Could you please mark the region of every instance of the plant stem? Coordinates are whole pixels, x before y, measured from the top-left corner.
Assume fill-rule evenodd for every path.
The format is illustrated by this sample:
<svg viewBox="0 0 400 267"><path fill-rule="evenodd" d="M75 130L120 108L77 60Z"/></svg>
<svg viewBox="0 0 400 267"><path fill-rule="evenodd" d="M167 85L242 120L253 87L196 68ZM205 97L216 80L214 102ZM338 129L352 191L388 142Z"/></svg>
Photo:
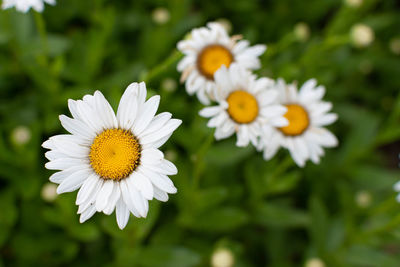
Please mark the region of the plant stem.
<svg viewBox="0 0 400 267"><path fill-rule="evenodd" d="M40 37L42 48L42 54L39 60L44 66L47 66L48 64L47 53L48 55L48 44L46 28L45 20L40 12L32 12L34 13L35 23Z"/></svg>
<svg viewBox="0 0 400 267"><path fill-rule="evenodd" d="M195 161L193 175L193 188L197 188L204 168L204 157L211 145L213 144L214 140L214 133L212 132L207 138L199 149L195 156L196 156Z"/></svg>
<svg viewBox="0 0 400 267"><path fill-rule="evenodd" d="M151 70L145 74L143 75L142 80L146 83L150 82L153 79L164 72L172 65L176 63L182 56L182 55L178 50L174 50L168 58L163 61L163 62L156 66Z"/></svg>

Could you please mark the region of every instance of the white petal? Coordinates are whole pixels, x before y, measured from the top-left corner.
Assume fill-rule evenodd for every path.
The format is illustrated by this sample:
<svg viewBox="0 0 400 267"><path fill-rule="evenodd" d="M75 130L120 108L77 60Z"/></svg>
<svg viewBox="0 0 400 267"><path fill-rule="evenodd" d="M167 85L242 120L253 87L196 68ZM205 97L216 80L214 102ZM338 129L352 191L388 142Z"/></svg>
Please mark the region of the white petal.
<svg viewBox="0 0 400 267"><path fill-rule="evenodd" d="M121 193L120 188L117 181L116 183L114 180L114 185L113 190L108 200L108 202L106 206L103 210L104 213L108 215L109 215L113 212L116 207L117 200L118 201L121 197Z"/></svg>
<svg viewBox="0 0 400 267"><path fill-rule="evenodd" d="M102 122L103 121L99 119L99 114L97 114L93 108L86 102L78 99L77 104L77 108L82 119L88 126L91 130L97 134L100 134L104 129L105 128Z"/></svg>
<svg viewBox="0 0 400 267"><path fill-rule="evenodd" d="M119 123L119 127L123 129L130 129L133 125L136 118L138 105L137 100L137 96L139 92L139 87L138 83L131 83L127 88L122 96L118 106L117 117Z"/></svg>
<svg viewBox="0 0 400 267"><path fill-rule="evenodd" d="M60 115L59 118L63 127L69 132L72 134L83 137L83 138L91 140L95 138L95 132L91 131L85 123L81 121L76 119L72 119L64 115Z"/></svg>
<svg viewBox="0 0 400 267"><path fill-rule="evenodd" d="M166 175L155 172L150 169L146 168L145 166L141 166L142 173L148 178L149 178L152 183L159 188L164 191L168 193L176 193L177 191L176 187L174 186L172 181Z"/></svg>
<svg viewBox="0 0 400 267"><path fill-rule="evenodd" d="M69 168L73 166L81 165L85 165L86 161L76 158L60 158L46 163L45 166L47 169L54 170L64 170Z"/></svg>
<svg viewBox="0 0 400 267"><path fill-rule="evenodd" d="M160 161L164 157L163 153L159 150L155 148L146 148L148 149L143 149L141 153L141 157L140 159L143 164L152 164L152 163Z"/></svg>
<svg viewBox="0 0 400 267"><path fill-rule="evenodd" d="M400 192L400 181L399 181L395 183L393 187L393 188L396 192Z"/></svg>
<svg viewBox="0 0 400 267"><path fill-rule="evenodd" d="M89 219L90 218L96 213L96 209L95 209L94 205L90 205L86 210L81 213L80 219L80 223L82 223Z"/></svg>
<svg viewBox="0 0 400 267"><path fill-rule="evenodd" d="M57 191L58 194L75 191L75 190L79 188L88 177L92 174L92 170L81 170L76 172L75 172L62 181L60 185L58 186Z"/></svg>
<svg viewBox="0 0 400 267"><path fill-rule="evenodd" d="M164 202L168 201L169 198L167 193L164 191L155 186L154 187L154 198L155 198L160 201Z"/></svg>
<svg viewBox="0 0 400 267"><path fill-rule="evenodd" d="M49 179L51 182L59 184L69 176L75 172L82 170L87 170L90 168L86 165L76 165L69 168L55 173L51 175Z"/></svg>
<svg viewBox="0 0 400 267"><path fill-rule="evenodd" d="M77 196L76 203L77 205L81 205L89 199L92 195L93 194L97 193L102 186L104 181L104 180L100 178L97 174L93 174L88 177L88 178L83 184L79 190Z"/></svg>
<svg viewBox="0 0 400 267"><path fill-rule="evenodd" d="M133 131L135 135L139 136L146 128L154 117L155 114L158 108L160 100L160 96L159 95L155 95L148 100L139 111L139 112L132 128L132 132Z"/></svg>
<svg viewBox="0 0 400 267"><path fill-rule="evenodd" d="M171 137L172 133L170 133L170 134L160 139L153 143L151 143L151 147L155 148L159 148L161 146ZM150 146L148 143L147 145L143 146L145 147Z"/></svg>
<svg viewBox="0 0 400 267"><path fill-rule="evenodd" d="M207 118L212 117L216 115L220 112L221 112L222 108L219 106L213 106L211 107L207 107L200 110L199 115Z"/></svg>
<svg viewBox="0 0 400 267"><path fill-rule="evenodd" d="M141 217L135 206L134 202L128 187L127 181L126 180L128 179L123 179L119 183L123 200L130 212L132 212L134 216L139 217Z"/></svg>
<svg viewBox="0 0 400 267"><path fill-rule="evenodd" d="M319 118L314 118L312 122L314 126L324 126L329 125L336 121L338 117L337 114L331 113L329 113L324 115L317 117Z"/></svg>
<svg viewBox="0 0 400 267"><path fill-rule="evenodd" d="M182 122L181 120L175 119L171 119L157 132L144 136L140 141L141 144L146 144L155 142L160 139L168 135L174 131L179 127Z"/></svg>
<svg viewBox="0 0 400 267"><path fill-rule="evenodd" d="M116 205L116 213L117 223L118 225L121 230L124 229L128 222L130 213L126 205L121 197L118 201Z"/></svg>
<svg viewBox="0 0 400 267"><path fill-rule="evenodd" d="M131 195L131 197L133 201L134 206L141 216L142 217L146 217L147 215L148 209L148 205L146 205L147 200L145 200L141 194L132 183L132 179L128 178L129 179L125 179L128 186L128 189Z"/></svg>
<svg viewBox="0 0 400 267"><path fill-rule="evenodd" d="M154 199L153 198L153 194L154 194L153 190L153 186L148 178L141 173L140 171L135 171L129 178L127 178L132 180L132 184L136 187L136 189L142 193L143 197L144 197L148 200Z"/></svg>
<svg viewBox="0 0 400 267"><path fill-rule="evenodd" d="M94 94L96 111L99 117L103 122L103 127L109 129L116 128L118 127L118 123L114 112L111 106L100 91L96 91Z"/></svg>
<svg viewBox="0 0 400 267"><path fill-rule="evenodd" d="M89 147L77 144L77 143L66 140L68 139L60 140L55 139L53 143L58 151L71 157L76 158L80 158L87 159L89 155L90 152Z"/></svg>
<svg viewBox="0 0 400 267"><path fill-rule="evenodd" d="M155 132L157 131L168 122L171 118L172 114L168 112L163 112L154 117L146 129L139 135L138 134L139 139L144 136Z"/></svg>
<svg viewBox="0 0 400 267"><path fill-rule="evenodd" d="M68 157L68 156L58 151L49 151L45 153L45 157L49 160L51 161L54 160L61 158L64 158Z"/></svg>
<svg viewBox="0 0 400 267"><path fill-rule="evenodd" d="M165 159L162 159L162 160L155 162L151 164L146 165L146 167L147 167L156 172L158 172L167 175L175 175L179 172L178 171L175 165L171 162Z"/></svg>
<svg viewBox="0 0 400 267"><path fill-rule="evenodd" d="M112 192L114 187L114 183L113 180L109 179L103 183L103 184L97 196L96 201L96 210L99 212L103 211L103 209L107 206L108 200Z"/></svg>

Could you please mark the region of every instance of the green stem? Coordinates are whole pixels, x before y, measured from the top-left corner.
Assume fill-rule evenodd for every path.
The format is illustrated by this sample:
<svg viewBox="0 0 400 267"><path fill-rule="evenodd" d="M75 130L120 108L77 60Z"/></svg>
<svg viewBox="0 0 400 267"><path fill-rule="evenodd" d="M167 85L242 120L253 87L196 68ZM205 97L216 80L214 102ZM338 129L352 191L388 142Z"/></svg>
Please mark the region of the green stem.
<svg viewBox="0 0 400 267"><path fill-rule="evenodd" d="M46 28L45 20L40 12L32 12L34 13L35 23L40 37L42 48L42 54L39 60L40 60L40 62L46 66L48 65L48 61L47 57L48 51L48 42Z"/></svg>
<svg viewBox="0 0 400 267"><path fill-rule="evenodd" d="M161 63L148 72L143 75L141 80L142 80L146 83L150 82L150 81L164 72L172 65L176 64L178 60L180 60L182 56L182 55L178 50L174 50L174 52L166 59Z"/></svg>
<svg viewBox="0 0 400 267"><path fill-rule="evenodd" d="M279 165L277 167L274 172L275 175L278 176L283 173L286 172L287 169L294 165L294 162L290 155L286 155L283 161L281 161Z"/></svg>
<svg viewBox="0 0 400 267"><path fill-rule="evenodd" d="M204 142L195 155L196 156L195 161L193 175L193 188L197 188L204 168L204 157L211 145L213 144L214 140L214 133L211 133Z"/></svg>

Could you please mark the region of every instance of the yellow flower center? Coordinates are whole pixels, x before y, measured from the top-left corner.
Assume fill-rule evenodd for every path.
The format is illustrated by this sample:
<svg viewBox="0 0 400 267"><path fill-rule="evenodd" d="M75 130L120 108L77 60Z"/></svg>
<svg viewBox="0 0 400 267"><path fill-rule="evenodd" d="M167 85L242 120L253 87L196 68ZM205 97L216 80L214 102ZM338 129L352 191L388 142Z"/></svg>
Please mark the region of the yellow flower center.
<svg viewBox="0 0 400 267"><path fill-rule="evenodd" d="M295 136L300 135L308 128L309 124L309 117L307 111L301 106L297 104L287 104L286 106L288 110L287 111L284 116L289 122L288 126L286 126L279 129L286 135L291 136Z"/></svg>
<svg viewBox="0 0 400 267"><path fill-rule="evenodd" d="M250 123L255 120L258 115L259 110L257 101L255 97L251 94L242 90L238 90L233 92L229 95L227 99L228 105L228 113L233 120L238 123L243 124Z"/></svg>
<svg viewBox="0 0 400 267"><path fill-rule="evenodd" d="M197 65L199 72L203 74L207 79L212 80L214 79L214 73L224 64L227 68L233 61L233 56L231 52L225 47L221 45L216 44L212 44L205 47L199 54L197 60Z"/></svg>
<svg viewBox="0 0 400 267"><path fill-rule="evenodd" d="M90 152L89 157L91 166L98 175L104 179L110 179L118 181L127 177L133 172L140 162L141 147L138 141L133 134L129 131L121 129L109 129L105 130L95 138L90 148Z"/></svg>

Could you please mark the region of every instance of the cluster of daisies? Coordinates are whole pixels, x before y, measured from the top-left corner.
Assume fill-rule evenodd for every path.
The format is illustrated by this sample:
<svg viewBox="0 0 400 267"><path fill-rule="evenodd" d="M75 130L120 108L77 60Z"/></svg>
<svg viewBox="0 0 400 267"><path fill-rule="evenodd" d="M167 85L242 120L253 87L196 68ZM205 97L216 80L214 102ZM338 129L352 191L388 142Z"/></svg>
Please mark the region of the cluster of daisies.
<svg viewBox="0 0 400 267"><path fill-rule="evenodd" d="M246 146L250 143L263 153L265 160L272 158L281 147L288 149L297 165L303 167L308 159L317 164L324 153L323 147L337 147L338 139L324 127L337 120L337 115L330 112L333 104L322 100L326 90L313 79L307 81L298 89L296 83L288 84L281 79L275 80L264 77L259 78L250 71L261 67L259 58L266 50L266 45L259 45L251 46L247 40L242 40L240 36L229 36L223 26L217 23L208 23L206 27L198 28L192 30L189 38L179 42L177 47L185 55L176 68L182 73L180 81L185 82L186 91L191 95L195 94L201 103L208 106L200 111L201 116L209 119L207 126L215 129L215 136L216 140L225 139L236 133L237 140L236 145L240 147Z"/></svg>

